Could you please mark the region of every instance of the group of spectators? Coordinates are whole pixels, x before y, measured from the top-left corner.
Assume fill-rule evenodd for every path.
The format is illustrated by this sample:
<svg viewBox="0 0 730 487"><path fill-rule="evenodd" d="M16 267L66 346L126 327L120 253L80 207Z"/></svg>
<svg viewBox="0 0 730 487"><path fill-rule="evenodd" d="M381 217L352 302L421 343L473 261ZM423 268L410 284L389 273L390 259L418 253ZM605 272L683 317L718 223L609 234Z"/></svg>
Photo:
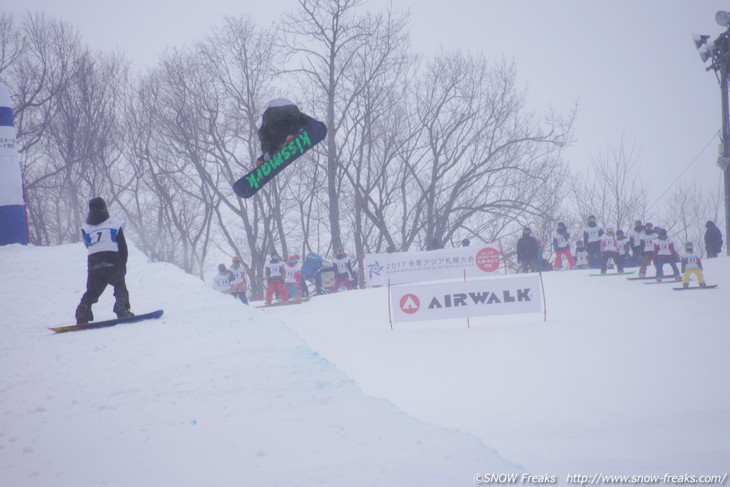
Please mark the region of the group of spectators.
<svg viewBox="0 0 730 487"><path fill-rule="evenodd" d="M591 215L582 230L582 237L576 241L575 255L571 250L571 236L564 222L559 222L555 231L552 232L552 245L555 256L554 262L547 269L561 270L565 259L569 268L600 269L601 273L605 273L611 261L621 273L625 267L639 267L639 276L644 277L648 266L653 263L657 270L657 277L662 277L664 264L669 264L677 277L679 272L675 263L680 260L673 240L669 237L666 229L653 226L650 222L643 223L639 220L635 221L634 227L626 233L610 224L606 225L605 231L597 222L595 216ZM542 261L543 248L540 243L532 234L530 227L525 226L523 230L523 235L517 242L517 259L522 272L534 272L538 270L545 270ZM704 239L708 259L716 257L721 253L723 241L721 232L713 221L707 221ZM693 242L687 242L684 246L692 245L694 250Z"/></svg>

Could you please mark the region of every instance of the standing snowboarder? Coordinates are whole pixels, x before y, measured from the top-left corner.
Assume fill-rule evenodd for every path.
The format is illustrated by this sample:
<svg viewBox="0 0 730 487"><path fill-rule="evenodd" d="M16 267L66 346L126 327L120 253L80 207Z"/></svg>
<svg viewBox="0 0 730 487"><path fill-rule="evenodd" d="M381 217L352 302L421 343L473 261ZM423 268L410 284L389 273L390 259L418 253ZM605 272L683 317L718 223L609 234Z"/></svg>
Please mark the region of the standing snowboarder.
<svg viewBox="0 0 730 487"><path fill-rule="evenodd" d="M303 296L300 288L301 280L301 266L296 256L292 255L289 258L284 268L284 284L287 290L289 299L301 299Z"/></svg>
<svg viewBox="0 0 730 487"><path fill-rule="evenodd" d="M265 299L266 305L271 305L274 293L278 292L281 296L281 302L288 302L288 294L284 284L284 264L277 253L273 252L269 261L265 267L268 282Z"/></svg>
<svg viewBox="0 0 730 487"><path fill-rule="evenodd" d="M521 266L522 273L535 272L537 255L539 250L539 244L536 238L532 236L530 227L527 226L523 228L523 235L517 242L516 250L517 252L517 259Z"/></svg>
<svg viewBox="0 0 730 487"><path fill-rule="evenodd" d="M693 243L688 241L685 245L685 251L681 257L681 266L683 274L682 280L684 289L689 287L689 282L690 274L694 274L697 276L700 287L706 287L706 285L702 271L703 269L701 259L694 251Z"/></svg>
<svg viewBox="0 0 730 487"><path fill-rule="evenodd" d="M656 279L659 283L664 276L663 271L663 264L669 264L674 272L674 278L679 281L680 277L680 273L676 263L678 257L673 240L667 236L667 229L659 229L658 238L654 239L655 260L656 274Z"/></svg>
<svg viewBox="0 0 730 487"><path fill-rule="evenodd" d="M248 304L246 296L246 288L247 282L245 270L243 267L242 259L238 256L234 256L232 260L230 271L233 275L233 279L231 283L231 291L234 297L239 299L243 304Z"/></svg>
<svg viewBox="0 0 730 487"><path fill-rule="evenodd" d="M619 229L616 232L616 237L618 244L618 250L619 256L623 261L623 266L624 268L628 266L627 264L631 264L632 255L630 251L630 246L629 241L624 234L623 230Z"/></svg>
<svg viewBox="0 0 730 487"><path fill-rule="evenodd" d="M605 274L606 272L609 260L613 260L619 273L623 273L623 257L620 253L620 244L614 232L613 225L609 224L606 229L606 232L600 238L601 268L601 274Z"/></svg>
<svg viewBox="0 0 730 487"><path fill-rule="evenodd" d="M566 226L564 222L559 222L557 226L557 230L553 232L552 236L553 238L553 248L556 254L556 257L553 266L556 271L562 268L562 258L564 254L567 258L570 269L575 268L575 261L571 253L570 246L570 235L567 231Z"/></svg>
<svg viewBox="0 0 730 487"><path fill-rule="evenodd" d="M234 274L226 268L225 264L219 264L218 269L218 274L213 277L213 288L218 291L225 294L232 294L233 292L231 283L234 279Z"/></svg>
<svg viewBox="0 0 730 487"><path fill-rule="evenodd" d="M723 242L722 233L713 221L706 221L706 231L704 235L704 240L708 258L715 258L721 253Z"/></svg>
<svg viewBox="0 0 730 487"><path fill-rule="evenodd" d="M642 251L641 236L644 230L644 227L641 220L636 220L633 228L628 231L627 235L632 255L629 267L641 266L642 256Z"/></svg>
<svg viewBox="0 0 730 487"><path fill-rule="evenodd" d="M125 318L135 316L130 310L129 296L125 281L126 267L128 255L128 249L123 230L125 222L111 218L108 211L106 203L101 197L94 197L89 202L89 210L86 221L81 230L83 241L88 250L87 265L87 278L86 291L82 297L75 313L77 325L93 321L92 305L97 302L107 285L112 285L114 289L115 303L113 309L118 318Z"/></svg>
<svg viewBox="0 0 730 487"><path fill-rule="evenodd" d="M351 278L354 274L349 256L344 251L340 250L336 253L336 257L333 262L334 265L335 277L333 288L333 293L337 293L340 287L344 285L348 290L352 290Z"/></svg>
<svg viewBox="0 0 730 487"><path fill-rule="evenodd" d="M576 250L575 254L576 264L576 268L583 270L588 269L588 254L586 250L584 245L583 240L578 240L576 243Z"/></svg>
<svg viewBox="0 0 730 487"><path fill-rule="evenodd" d="M594 269L599 268L601 264L600 247L600 238L604 233L602 227L596 223L596 218L594 215L590 215L586 225L583 229L583 238L586 250L588 252L589 266Z"/></svg>
<svg viewBox="0 0 730 487"><path fill-rule="evenodd" d="M642 248L642 259L639 271L639 277L645 277L647 266L654 261L654 241L658 236L654 231L652 223L648 222L644 225L644 230L640 237L640 240Z"/></svg>
<svg viewBox="0 0 730 487"><path fill-rule="evenodd" d="M270 156L282 147L289 137L293 137L303 128L311 122L316 121L312 117L301 112L297 106L290 100L286 98L276 98L266 103L264 111L262 115L262 124L258 131L258 136L260 141L262 152L261 158L257 162L257 166L269 160Z"/></svg>

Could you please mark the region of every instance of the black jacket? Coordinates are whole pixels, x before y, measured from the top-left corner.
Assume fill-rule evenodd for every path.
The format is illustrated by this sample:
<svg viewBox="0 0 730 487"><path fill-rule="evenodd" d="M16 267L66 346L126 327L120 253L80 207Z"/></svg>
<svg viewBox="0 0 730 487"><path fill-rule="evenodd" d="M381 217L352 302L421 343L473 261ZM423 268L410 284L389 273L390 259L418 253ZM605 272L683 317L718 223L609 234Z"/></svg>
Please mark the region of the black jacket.
<svg viewBox="0 0 730 487"><path fill-rule="evenodd" d="M301 112L296 105L290 105L274 106L266 109L262 118L262 124L258 132L259 139L261 144L262 152L271 156L282 147L287 136L291 135L295 135L308 124L315 120L311 117Z"/></svg>
<svg viewBox="0 0 730 487"><path fill-rule="evenodd" d="M706 225L706 231L704 237L705 242L705 246L708 252L713 253L720 253L722 248L723 242L722 234L718 227L712 222L708 221Z"/></svg>
<svg viewBox="0 0 730 487"><path fill-rule="evenodd" d="M517 240L517 257L518 261L536 260L539 247L538 242L536 238L530 235L526 235Z"/></svg>

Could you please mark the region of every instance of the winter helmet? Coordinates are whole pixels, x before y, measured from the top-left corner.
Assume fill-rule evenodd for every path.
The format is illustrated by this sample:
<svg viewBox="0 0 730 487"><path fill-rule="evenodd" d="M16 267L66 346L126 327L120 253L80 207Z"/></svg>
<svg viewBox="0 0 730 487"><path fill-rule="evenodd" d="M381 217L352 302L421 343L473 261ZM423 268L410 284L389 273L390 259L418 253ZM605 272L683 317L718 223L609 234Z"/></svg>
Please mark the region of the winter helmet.
<svg viewBox="0 0 730 487"><path fill-rule="evenodd" d="M651 222L647 222L646 224L645 222L644 228L648 230L653 230L653 224Z"/></svg>
<svg viewBox="0 0 730 487"><path fill-rule="evenodd" d="M624 236L624 233L622 229L618 229L616 232L616 235L619 236Z"/></svg>
<svg viewBox="0 0 730 487"><path fill-rule="evenodd" d="M558 229L562 228L565 229L566 227L565 223L561 221L557 225Z"/></svg>
<svg viewBox="0 0 730 487"><path fill-rule="evenodd" d="M232 259L233 264L238 264L242 263L242 261L241 257L237 256L234 256Z"/></svg>
<svg viewBox="0 0 730 487"><path fill-rule="evenodd" d="M688 250L693 250L693 242L686 242L685 245L685 249Z"/></svg>
<svg viewBox="0 0 730 487"><path fill-rule="evenodd" d="M588 222L592 223L596 222L596 217L594 215L590 215L588 218Z"/></svg>
<svg viewBox="0 0 730 487"><path fill-rule="evenodd" d="M105 201L103 198L99 197L93 197L89 202L89 209L92 210L107 210L107 206Z"/></svg>
<svg viewBox="0 0 730 487"><path fill-rule="evenodd" d="M225 264L219 264L218 268L219 272L223 272L227 271Z"/></svg>
<svg viewBox="0 0 730 487"><path fill-rule="evenodd" d="M298 260L295 255L290 255L288 259L288 264L293 265L295 265L298 261Z"/></svg>
<svg viewBox="0 0 730 487"><path fill-rule="evenodd" d="M663 228L660 228L658 232L658 235L661 237L666 237L667 235L667 230Z"/></svg>
<svg viewBox="0 0 730 487"><path fill-rule="evenodd" d="M525 226L523 229L523 235L529 235L531 232L531 230L529 226Z"/></svg>
<svg viewBox="0 0 730 487"><path fill-rule="evenodd" d="M614 225L612 224L608 224L606 228L606 232L613 232L614 230Z"/></svg>
<svg viewBox="0 0 730 487"><path fill-rule="evenodd" d="M635 220L635 226L642 226L642 221L640 220Z"/></svg>

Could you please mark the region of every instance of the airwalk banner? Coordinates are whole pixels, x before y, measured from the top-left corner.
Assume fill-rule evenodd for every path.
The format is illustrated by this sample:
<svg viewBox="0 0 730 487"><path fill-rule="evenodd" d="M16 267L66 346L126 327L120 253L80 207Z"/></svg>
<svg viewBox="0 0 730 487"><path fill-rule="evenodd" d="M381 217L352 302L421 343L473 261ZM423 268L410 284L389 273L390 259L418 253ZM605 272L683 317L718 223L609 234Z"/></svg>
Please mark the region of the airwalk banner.
<svg viewBox="0 0 730 487"><path fill-rule="evenodd" d="M516 277L422 284L409 284L390 287L390 295L391 317L394 322L405 322L472 317L487 315L528 313L537 313L542 312L540 280L538 274L529 274Z"/></svg>
<svg viewBox="0 0 730 487"><path fill-rule="evenodd" d="M392 284L397 284L459 278L466 276L477 278L504 272L502 267L503 261L498 245L494 244L450 248L427 251L367 254L364 260L365 275L368 285L373 286Z"/></svg>
<svg viewBox="0 0 730 487"><path fill-rule="evenodd" d="M16 140L16 133L13 122L13 114L11 106L11 99L7 87L0 82L0 245L4 245L16 243L27 244L27 230L20 164Z"/></svg>

